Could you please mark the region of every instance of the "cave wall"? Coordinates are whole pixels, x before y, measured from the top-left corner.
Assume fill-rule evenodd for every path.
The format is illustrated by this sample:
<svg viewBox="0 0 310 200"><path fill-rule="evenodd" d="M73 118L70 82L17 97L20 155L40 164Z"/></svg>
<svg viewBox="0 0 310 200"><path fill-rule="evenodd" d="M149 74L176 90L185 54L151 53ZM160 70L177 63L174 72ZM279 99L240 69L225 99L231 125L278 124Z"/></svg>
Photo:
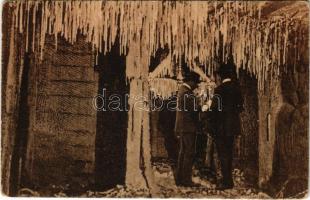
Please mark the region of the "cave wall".
<svg viewBox="0 0 310 200"><path fill-rule="evenodd" d="M278 80L269 80L264 91L259 94L259 116L260 120L259 127L260 132L259 141L259 185L269 191L273 195L280 197L289 197L308 189L308 152L309 148L308 139L309 103L309 73L308 48L306 45L301 48L302 52L298 63L289 63L288 69L281 72ZM271 131L268 136L267 125L267 114L271 112L271 118L270 123Z"/></svg>
<svg viewBox="0 0 310 200"><path fill-rule="evenodd" d="M31 59L29 79L29 132L25 170L28 180L35 186L42 186L50 184L58 184L78 182L85 184L92 181L92 173L94 169L95 153L96 111L92 105L93 97L97 95L98 89L98 75L94 70L94 58L90 47L81 37L76 44L71 45L63 40L59 40L57 50L55 48L55 42L52 37L48 37L45 46L43 61L39 62L37 56Z"/></svg>
<svg viewBox="0 0 310 200"><path fill-rule="evenodd" d="M273 161L274 157L273 153L275 149L276 121L277 116L282 104L282 98L280 89L281 89L279 80L273 80L272 82L270 81L266 84L263 91L259 91L258 95L259 113L259 178L258 182L259 186L262 186L268 182L269 182L271 176L273 172Z"/></svg>
<svg viewBox="0 0 310 200"><path fill-rule="evenodd" d="M236 147L234 159L234 165L239 168L243 170L248 181L255 183L257 182L258 174L258 102L257 83L257 79L253 76L244 70L240 70L239 77L240 86L244 101L244 111L240 114L241 122L241 134L240 143L235 144Z"/></svg>
<svg viewBox="0 0 310 200"><path fill-rule="evenodd" d="M272 181L276 190L283 196L289 196L297 193L302 192L308 188L308 169L309 157L308 153L309 149L308 131L309 115L309 103L308 105L309 97L309 70L308 65L302 65L291 71L283 75L283 79L281 80L281 84L283 103L278 113L276 121L276 132L273 171L273 179Z"/></svg>

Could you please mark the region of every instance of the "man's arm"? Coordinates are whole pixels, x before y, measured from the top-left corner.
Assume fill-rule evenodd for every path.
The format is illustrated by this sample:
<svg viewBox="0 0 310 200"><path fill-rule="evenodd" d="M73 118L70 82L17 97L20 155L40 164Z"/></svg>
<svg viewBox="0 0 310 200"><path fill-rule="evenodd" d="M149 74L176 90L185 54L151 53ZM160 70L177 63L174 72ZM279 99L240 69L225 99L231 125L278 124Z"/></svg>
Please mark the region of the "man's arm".
<svg viewBox="0 0 310 200"><path fill-rule="evenodd" d="M221 104L221 92L220 88L217 87L214 91L214 95L212 98L211 102L209 102L209 108L207 112L204 112L203 118L204 118L205 123L204 127L210 135L214 136L216 133L216 125L217 121L216 121L218 110L219 112L219 104ZM220 108L222 107L221 105Z"/></svg>

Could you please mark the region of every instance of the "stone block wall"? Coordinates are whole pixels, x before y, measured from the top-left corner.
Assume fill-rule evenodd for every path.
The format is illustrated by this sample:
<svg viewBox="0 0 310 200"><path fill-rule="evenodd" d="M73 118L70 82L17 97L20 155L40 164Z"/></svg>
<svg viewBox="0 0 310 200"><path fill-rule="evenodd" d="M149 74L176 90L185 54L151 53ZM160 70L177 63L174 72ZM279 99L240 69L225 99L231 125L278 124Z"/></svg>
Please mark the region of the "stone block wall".
<svg viewBox="0 0 310 200"><path fill-rule="evenodd" d="M90 46L80 37L76 44L72 45L62 40L58 41L58 46L56 51L53 38L48 38L45 46L43 60L40 62L37 57L32 57L30 65L29 84L29 131L26 162L26 174L34 185L41 186L47 184L54 184L71 183L76 181L80 181L84 184L92 183L95 159L96 112L92 105L93 97L97 95L98 89L98 75L94 70L94 58Z"/></svg>

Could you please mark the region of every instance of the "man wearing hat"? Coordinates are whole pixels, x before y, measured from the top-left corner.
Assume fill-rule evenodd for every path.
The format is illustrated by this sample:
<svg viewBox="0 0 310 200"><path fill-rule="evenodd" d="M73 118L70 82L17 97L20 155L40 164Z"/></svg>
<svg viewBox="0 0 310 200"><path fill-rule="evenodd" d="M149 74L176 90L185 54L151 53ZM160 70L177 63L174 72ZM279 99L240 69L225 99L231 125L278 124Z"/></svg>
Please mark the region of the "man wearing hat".
<svg viewBox="0 0 310 200"><path fill-rule="evenodd" d="M187 70L183 70L183 83L180 87L178 91L177 100L177 108L175 126L175 132L179 140L179 150L177 167L176 172L176 184L182 186L195 186L192 181L192 168L194 159L195 151L195 145L196 133L198 126L199 122L197 98L195 97L193 92L198 85L200 77L197 73L190 71L187 67Z"/></svg>
<svg viewBox="0 0 310 200"><path fill-rule="evenodd" d="M208 114L213 129L212 133L215 140L217 150L220 162L221 167L222 179L218 181L217 186L218 189L226 189L233 188L232 168L234 137L240 134L241 129L240 124L240 119L239 115L243 108L243 99L241 94L240 87L236 80L234 80L235 73L234 64L222 64L216 72L216 75L220 77L221 82L220 85L215 88L214 95Z"/></svg>

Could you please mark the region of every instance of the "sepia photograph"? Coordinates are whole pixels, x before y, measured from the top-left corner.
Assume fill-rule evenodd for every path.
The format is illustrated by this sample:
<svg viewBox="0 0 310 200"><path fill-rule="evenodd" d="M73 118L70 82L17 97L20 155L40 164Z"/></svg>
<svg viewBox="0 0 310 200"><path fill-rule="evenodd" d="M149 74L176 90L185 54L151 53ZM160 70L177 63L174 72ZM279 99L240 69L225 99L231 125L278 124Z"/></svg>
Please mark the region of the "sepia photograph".
<svg viewBox="0 0 310 200"><path fill-rule="evenodd" d="M41 197L132 198L269 199L308 198L309 174L309 1L240 1L103 0L2 0L1 31L1 191L5 197Z"/></svg>

